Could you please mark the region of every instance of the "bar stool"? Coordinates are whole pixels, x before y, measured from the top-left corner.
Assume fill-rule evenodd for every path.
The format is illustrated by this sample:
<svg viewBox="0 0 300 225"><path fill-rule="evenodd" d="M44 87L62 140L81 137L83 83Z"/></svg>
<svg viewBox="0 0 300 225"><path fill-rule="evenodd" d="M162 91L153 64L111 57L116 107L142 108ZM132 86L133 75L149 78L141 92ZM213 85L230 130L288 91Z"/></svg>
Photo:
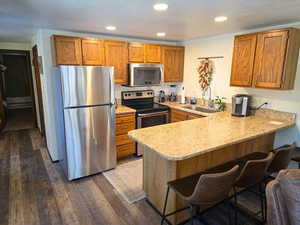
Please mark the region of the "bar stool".
<svg viewBox="0 0 300 225"><path fill-rule="evenodd" d="M161 222L161 225L163 224L167 217L175 214L184 210L189 209L190 213L190 221L192 225L197 213L199 211L201 206L215 206L228 198L228 195L233 186L234 183L239 174L239 166L235 166L229 170L225 172L217 173L208 173L204 172L187 177L172 181L168 182L168 187L163 210L163 214ZM179 197L187 202L188 207L182 208L166 214L167 203L170 189L172 189Z"/></svg>
<svg viewBox="0 0 300 225"><path fill-rule="evenodd" d="M274 156L271 162L267 171L270 175L273 173L278 173L279 171L287 168L290 162L292 157L292 153L296 148L296 144L295 142L291 145L285 145L272 151L274 154Z"/></svg>
<svg viewBox="0 0 300 225"><path fill-rule="evenodd" d="M273 154L272 152L268 154L264 153L252 153L245 156L239 160L239 165L243 164L241 172L234 185L234 197L235 205L238 206L238 198L237 200L238 193L237 189L242 189L243 191L250 190L254 185L259 185L259 191L261 206L261 210L263 221L265 221L266 217L265 210L266 212L265 202L265 198L263 185L267 172L267 170L273 158ZM261 159L256 159L264 156L267 156Z"/></svg>
<svg viewBox="0 0 300 225"><path fill-rule="evenodd" d="M300 150L295 150L298 151L298 154L293 154L292 159L294 161L298 163L298 169L300 169Z"/></svg>
<svg viewBox="0 0 300 225"><path fill-rule="evenodd" d="M291 159L296 162L298 163L298 169L300 169L300 148L297 148L296 146L296 148L292 153Z"/></svg>

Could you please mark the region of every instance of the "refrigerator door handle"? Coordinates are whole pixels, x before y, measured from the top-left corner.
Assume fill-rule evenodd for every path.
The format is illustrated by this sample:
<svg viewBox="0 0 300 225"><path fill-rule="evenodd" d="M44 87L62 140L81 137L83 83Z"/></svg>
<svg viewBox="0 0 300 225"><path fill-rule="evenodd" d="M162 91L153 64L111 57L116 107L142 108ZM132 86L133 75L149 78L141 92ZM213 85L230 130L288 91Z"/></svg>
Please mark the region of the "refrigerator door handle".
<svg viewBox="0 0 300 225"><path fill-rule="evenodd" d="M116 102L115 99L114 84L115 83L114 78L114 66L112 69L112 73L110 75L110 82L111 98L111 103L113 106Z"/></svg>

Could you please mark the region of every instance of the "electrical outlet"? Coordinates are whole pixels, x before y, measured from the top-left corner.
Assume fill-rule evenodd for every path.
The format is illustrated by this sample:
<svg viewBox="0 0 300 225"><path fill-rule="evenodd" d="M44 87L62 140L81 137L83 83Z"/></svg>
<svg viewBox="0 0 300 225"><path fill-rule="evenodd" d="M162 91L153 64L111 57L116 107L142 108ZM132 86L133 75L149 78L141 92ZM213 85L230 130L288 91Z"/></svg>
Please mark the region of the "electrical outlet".
<svg viewBox="0 0 300 225"><path fill-rule="evenodd" d="M270 108L271 104L271 102L267 101L266 100L264 108L265 107L266 108Z"/></svg>

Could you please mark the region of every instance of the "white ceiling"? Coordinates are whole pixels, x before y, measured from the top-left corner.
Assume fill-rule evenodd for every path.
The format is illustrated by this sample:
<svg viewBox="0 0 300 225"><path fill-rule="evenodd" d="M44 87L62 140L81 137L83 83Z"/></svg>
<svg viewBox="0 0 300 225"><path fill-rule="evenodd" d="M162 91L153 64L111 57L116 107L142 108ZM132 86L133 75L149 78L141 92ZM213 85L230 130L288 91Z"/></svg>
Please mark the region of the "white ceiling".
<svg viewBox="0 0 300 225"><path fill-rule="evenodd" d="M300 21L300 0L160 0L50 0L1 0L0 5L0 41L9 41L26 42L30 41L33 34L38 28L45 28L104 34L111 34L152 39L156 39L156 32L166 32L165 40L172 40L177 41L194 39L200 37L232 32L236 32L247 29L291 23ZM164 2L169 3L169 9L165 12L157 12L153 10L153 3ZM214 22L214 17L224 15L228 17L228 21L221 24ZM117 26L117 30L113 32L107 32L104 27L108 25L113 25Z"/></svg>

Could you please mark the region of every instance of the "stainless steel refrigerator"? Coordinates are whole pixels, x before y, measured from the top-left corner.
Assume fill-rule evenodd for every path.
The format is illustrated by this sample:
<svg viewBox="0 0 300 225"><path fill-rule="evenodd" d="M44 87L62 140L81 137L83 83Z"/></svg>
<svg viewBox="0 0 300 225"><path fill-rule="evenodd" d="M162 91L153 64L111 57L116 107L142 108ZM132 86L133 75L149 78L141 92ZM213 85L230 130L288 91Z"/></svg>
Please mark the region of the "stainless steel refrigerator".
<svg viewBox="0 0 300 225"><path fill-rule="evenodd" d="M62 150L60 156L60 161L69 180L72 180L114 168L116 164L115 129L115 109L114 86L114 72L113 67L93 66L60 66L61 86L61 91L63 107L65 146Z"/></svg>

